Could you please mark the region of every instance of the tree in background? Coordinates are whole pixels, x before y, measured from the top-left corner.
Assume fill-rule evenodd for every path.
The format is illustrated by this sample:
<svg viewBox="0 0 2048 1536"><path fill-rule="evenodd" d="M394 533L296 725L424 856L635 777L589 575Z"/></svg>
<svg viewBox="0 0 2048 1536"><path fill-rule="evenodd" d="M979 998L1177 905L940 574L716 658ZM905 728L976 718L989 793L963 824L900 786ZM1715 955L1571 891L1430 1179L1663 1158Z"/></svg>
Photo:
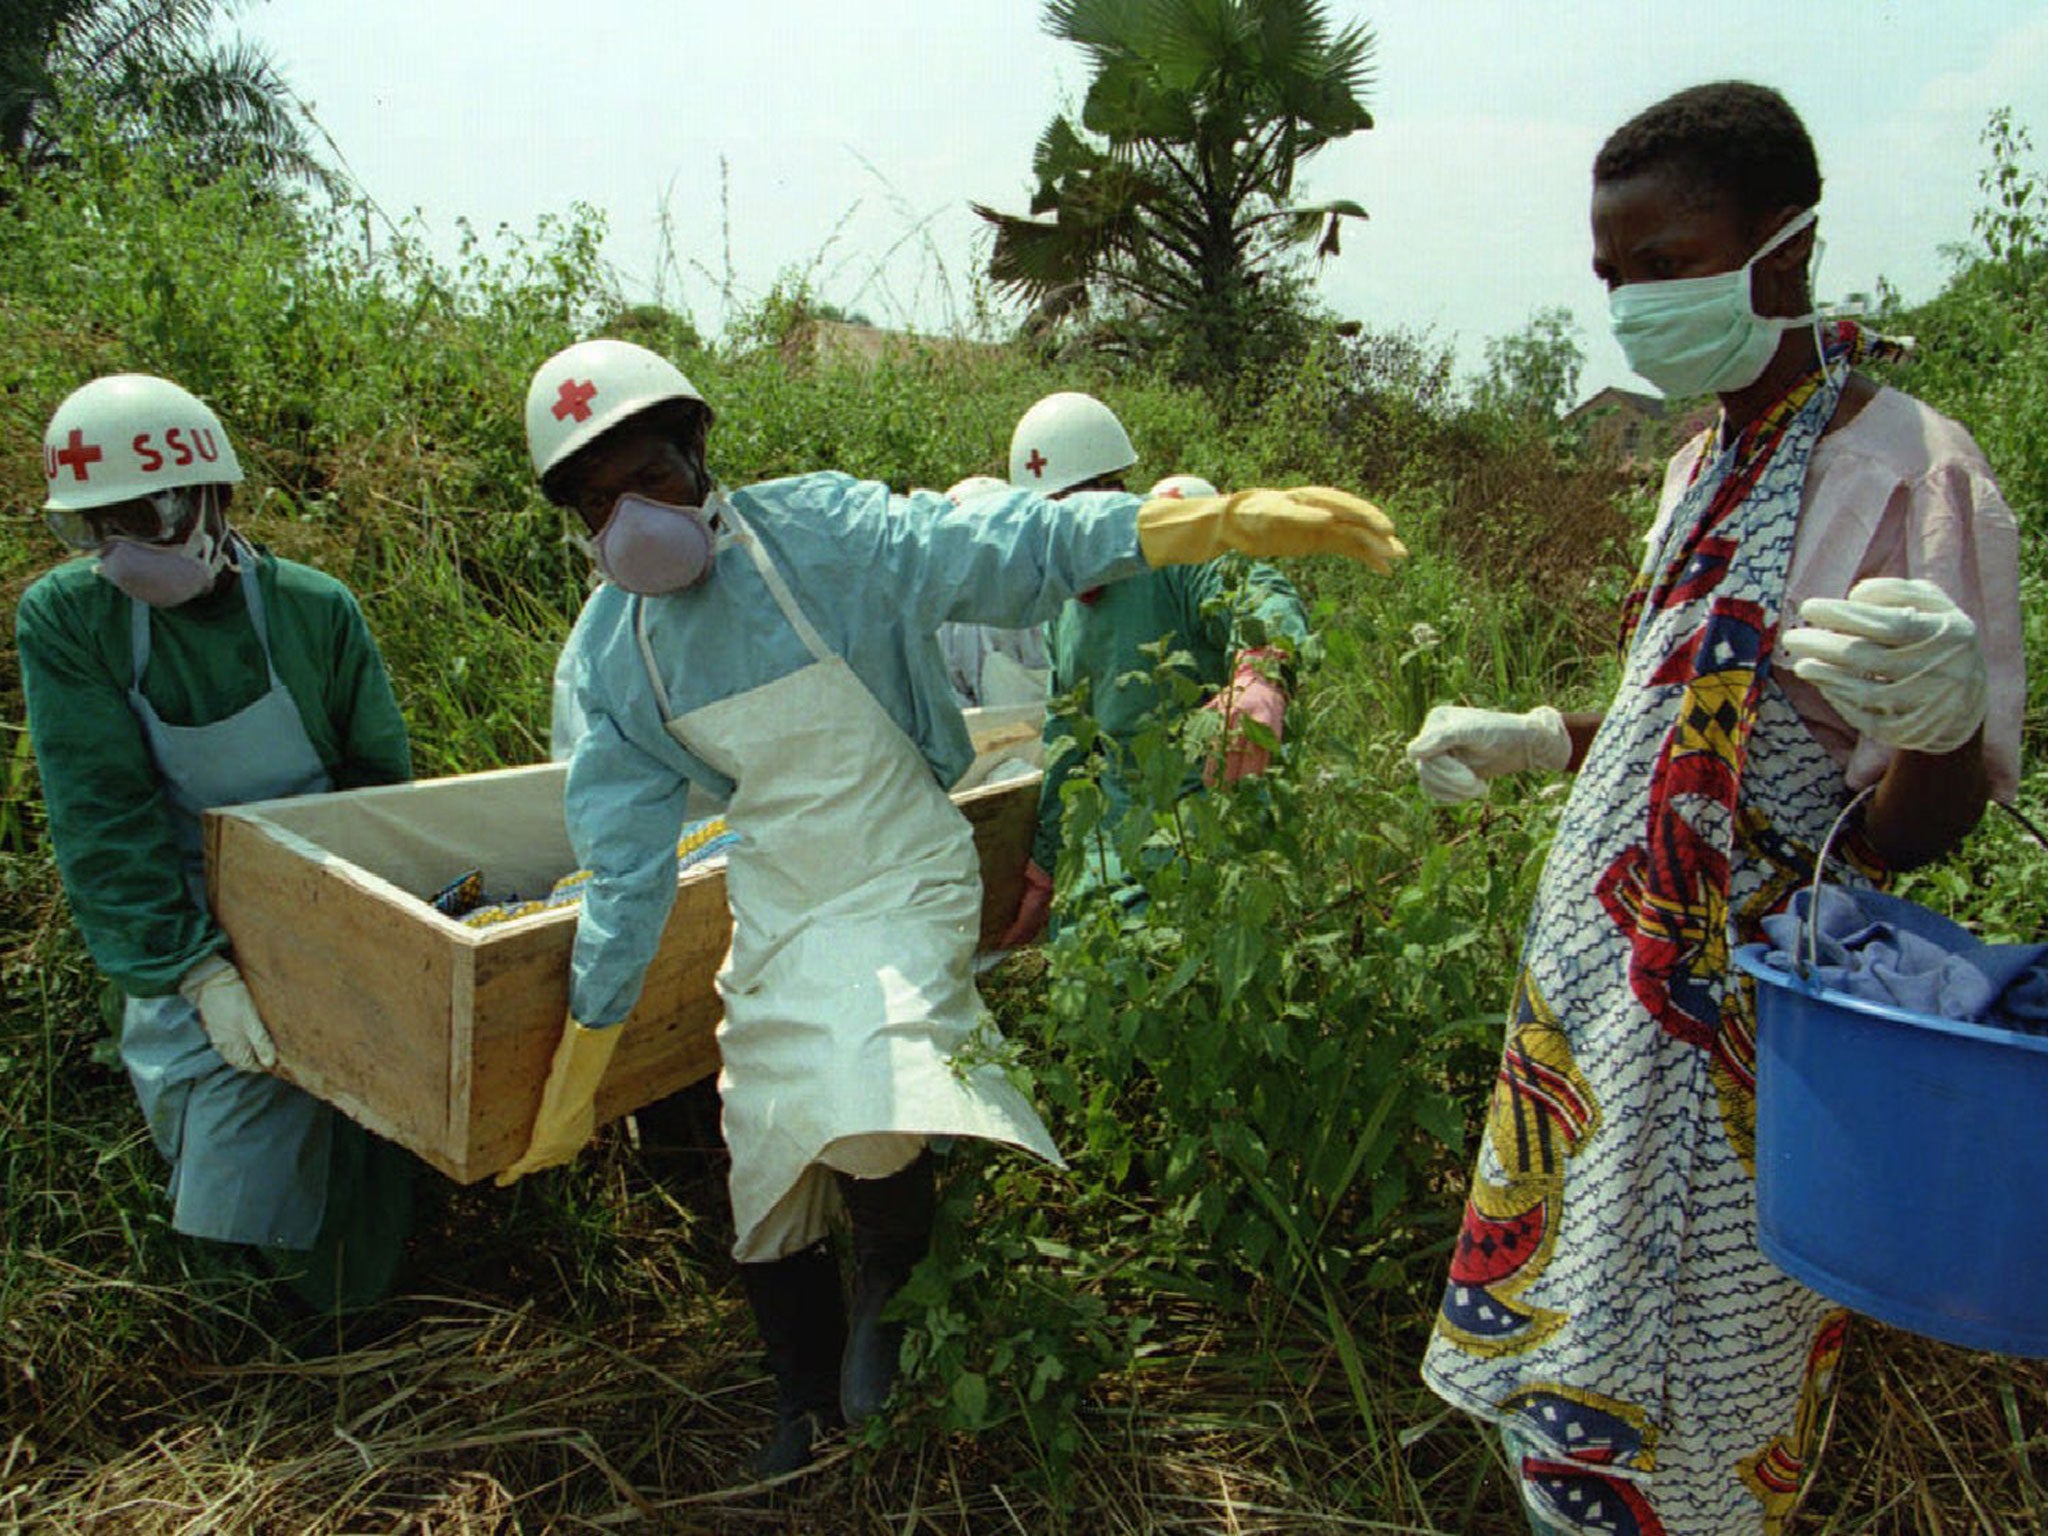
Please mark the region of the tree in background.
<svg viewBox="0 0 2048 1536"><path fill-rule="evenodd" d="M1478 408L1551 423L1570 407L1576 397L1585 357L1578 340L1578 327L1568 307L1556 306L1538 310L1521 331L1485 342L1486 371L1474 384L1474 403Z"/></svg>
<svg viewBox="0 0 2048 1536"><path fill-rule="evenodd" d="M1992 159L1979 176L1978 185L1986 201L1973 216L1972 225L1991 261L2003 264L2017 273L2036 265L2048 250L2048 235L2043 226L2048 220L2048 187L2038 166L2032 163L2033 145L2029 129L2015 120L2009 106L1993 110L1980 137Z"/></svg>
<svg viewBox="0 0 2048 1536"><path fill-rule="evenodd" d="M314 158L297 100L269 57L249 41L216 38L216 25L238 7L238 0L7 0L0 8L0 156L31 170L66 159L65 112L84 111L126 137L169 137L186 143L201 169L242 163L269 177L333 186L334 174Z"/></svg>
<svg viewBox="0 0 2048 1536"><path fill-rule="evenodd" d="M1048 0L1046 29L1086 50L1094 72L1077 125L1058 116L1038 140L1032 166L1038 185L1026 217L974 206L996 231L989 274L1000 287L1030 302L1040 326L1094 307L1138 347L1178 346L1181 372L1215 381L1271 358L1275 336L1298 332L1306 297L1295 257L1313 240L1318 257L1337 253L1341 220L1367 216L1355 201L1295 202L1297 172L1321 148L1373 125L1362 98L1371 82L1372 34L1363 24L1336 29L1318 0Z"/></svg>

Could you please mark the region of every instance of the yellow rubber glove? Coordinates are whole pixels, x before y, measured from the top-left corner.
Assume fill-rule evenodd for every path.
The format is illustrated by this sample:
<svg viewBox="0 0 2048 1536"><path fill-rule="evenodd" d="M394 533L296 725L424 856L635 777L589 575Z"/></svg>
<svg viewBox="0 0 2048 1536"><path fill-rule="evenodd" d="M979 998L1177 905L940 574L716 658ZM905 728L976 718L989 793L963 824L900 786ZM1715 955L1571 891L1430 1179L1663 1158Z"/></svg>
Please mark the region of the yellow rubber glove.
<svg viewBox="0 0 2048 1536"><path fill-rule="evenodd" d="M1259 557L1286 557L1313 554L1333 554L1360 561L1382 575L1390 572L1393 562L1408 555L1389 518L1376 505L1342 491L1324 487L1303 487L1290 490L1252 489L1225 496L1189 498L1160 497L1145 503L1138 513L1139 541L1144 558L1153 567L1202 563L1232 550Z"/></svg>
<svg viewBox="0 0 2048 1536"><path fill-rule="evenodd" d="M495 1176L501 1188L532 1172L570 1161L594 1133L594 1095L616 1049L622 1026L599 1029L586 1028L571 1017L566 1020L543 1092L527 1148L519 1159Z"/></svg>

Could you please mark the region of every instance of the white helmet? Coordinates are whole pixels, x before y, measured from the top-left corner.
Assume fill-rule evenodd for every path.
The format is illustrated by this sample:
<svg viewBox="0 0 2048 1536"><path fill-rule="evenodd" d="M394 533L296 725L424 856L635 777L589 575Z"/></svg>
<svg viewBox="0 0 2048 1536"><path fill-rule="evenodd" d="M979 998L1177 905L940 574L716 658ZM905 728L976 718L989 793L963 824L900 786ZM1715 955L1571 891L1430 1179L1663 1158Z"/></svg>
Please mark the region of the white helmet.
<svg viewBox="0 0 2048 1536"><path fill-rule="evenodd" d="M1175 499L1187 499L1218 496L1220 492L1214 484L1198 476L1186 474L1178 474L1162 478L1147 493L1148 499L1170 498Z"/></svg>
<svg viewBox="0 0 2048 1536"><path fill-rule="evenodd" d="M1010 451L1010 484L1049 496L1131 466L1138 458L1126 432L1112 410L1092 396L1081 392L1060 392L1041 399L1024 414L1014 431Z"/></svg>
<svg viewBox="0 0 2048 1536"><path fill-rule="evenodd" d="M1000 478L987 475L974 475L957 482L943 494L956 506L981 496L1008 490L1010 486Z"/></svg>
<svg viewBox="0 0 2048 1536"><path fill-rule="evenodd" d="M43 441L48 494L44 507L49 512L83 512L186 486L241 483L244 478L235 451L217 415L192 393L164 379L139 374L119 374L96 379L68 395L52 416Z"/></svg>
<svg viewBox="0 0 2048 1536"><path fill-rule="evenodd" d="M630 416L667 401L687 401L708 408L700 392L676 366L645 347L613 339L596 339L572 345L549 358L537 371L529 387L525 409L527 438L534 471L542 478L582 447Z"/></svg>

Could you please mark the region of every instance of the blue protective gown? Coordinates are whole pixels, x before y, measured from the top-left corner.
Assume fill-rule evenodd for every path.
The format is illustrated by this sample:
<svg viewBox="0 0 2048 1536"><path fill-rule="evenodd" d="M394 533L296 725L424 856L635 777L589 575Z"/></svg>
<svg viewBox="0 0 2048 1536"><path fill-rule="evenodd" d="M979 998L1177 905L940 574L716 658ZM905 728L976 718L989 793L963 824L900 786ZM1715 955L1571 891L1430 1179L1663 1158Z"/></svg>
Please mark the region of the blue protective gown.
<svg viewBox="0 0 2048 1536"><path fill-rule="evenodd" d="M810 621L919 750L939 784L950 787L972 763L973 747L951 691L935 631L948 620L1017 627L1045 621L1074 593L1146 571L1137 536L1138 497L1120 493L1086 494L1055 503L1022 491L979 498L963 510L933 492L894 498L884 485L820 472L754 486L731 495ZM564 668L588 724L568 773L566 816L577 858L594 874L579 922L572 969L571 1014L588 1027L619 1023L634 1006L675 895L674 849L691 789L715 803L731 795L732 782L687 751L666 730L635 634L633 596L608 582L589 598ZM677 716L780 679L811 663L743 549L725 548L702 583L679 593L643 600L650 643Z"/></svg>

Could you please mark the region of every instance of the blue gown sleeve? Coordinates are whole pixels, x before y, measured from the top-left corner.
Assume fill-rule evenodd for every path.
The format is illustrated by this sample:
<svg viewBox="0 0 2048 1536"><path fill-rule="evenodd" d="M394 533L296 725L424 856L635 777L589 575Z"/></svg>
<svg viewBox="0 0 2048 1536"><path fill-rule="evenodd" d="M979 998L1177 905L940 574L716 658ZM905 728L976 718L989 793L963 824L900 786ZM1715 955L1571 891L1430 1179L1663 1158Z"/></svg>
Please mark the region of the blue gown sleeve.
<svg viewBox="0 0 2048 1536"><path fill-rule="evenodd" d="M1043 772L1031 858L1047 875L1055 875L1063 837L1061 825L1061 788L1078 764L1070 721L1049 707L1042 730ZM1060 626L1049 624L1046 630L1049 671L1048 693L1054 698L1071 691L1075 683L1060 649Z"/></svg>
<svg viewBox="0 0 2048 1536"><path fill-rule="evenodd" d="M617 1026L634 1007L675 898L678 844L690 788L689 779L629 740L606 710L591 706L587 729L576 745L567 774L565 814L570 840L580 866L592 872L580 911L572 961L570 1005L572 1017L588 1028Z"/></svg>
<svg viewBox="0 0 2048 1536"><path fill-rule="evenodd" d="M1291 583L1274 566L1261 562L1238 563L1227 558L1168 571L1168 579L1178 581L1185 634L1204 636L1224 657L1227 664L1234 663L1236 652L1253 644L1285 643L1297 654L1309 637L1305 606ZM1234 610L1223 603L1223 594L1234 578L1242 581L1242 605ZM1239 614L1246 612L1257 620L1263 636L1245 634Z"/></svg>
<svg viewBox="0 0 2048 1536"><path fill-rule="evenodd" d="M1298 592L1281 572L1269 564L1253 562L1246 576L1246 587L1252 611L1265 627L1267 643L1285 639L1298 653L1309 638L1307 614ZM1234 638L1234 649L1244 647L1245 637L1241 635Z"/></svg>
<svg viewBox="0 0 2048 1536"><path fill-rule="evenodd" d="M1056 503L1020 490L977 498L961 508L930 492L891 500L882 512L875 545L875 574L919 626L929 631L946 621L974 622L1001 628L1018 628L1052 619L1064 601L1082 591L1146 571L1137 536L1138 497L1120 493L1087 493Z"/></svg>

